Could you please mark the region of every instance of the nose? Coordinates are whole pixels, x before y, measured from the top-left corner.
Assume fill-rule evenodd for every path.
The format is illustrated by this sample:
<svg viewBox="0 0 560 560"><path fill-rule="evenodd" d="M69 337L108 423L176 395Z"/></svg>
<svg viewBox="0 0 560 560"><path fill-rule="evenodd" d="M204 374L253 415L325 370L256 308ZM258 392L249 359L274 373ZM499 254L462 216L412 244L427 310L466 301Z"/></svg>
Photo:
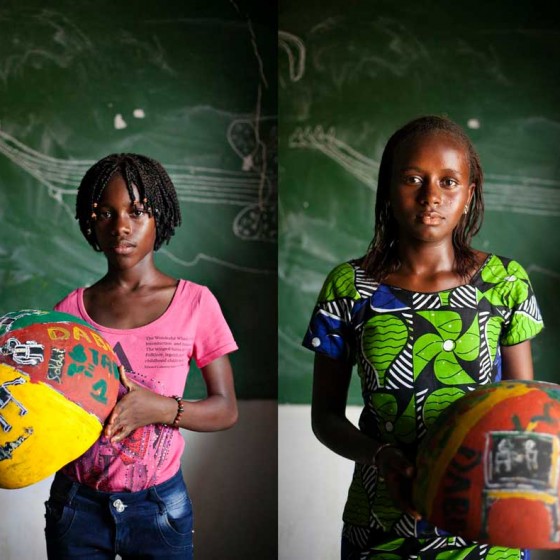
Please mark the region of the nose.
<svg viewBox="0 0 560 560"><path fill-rule="evenodd" d="M420 202L421 204L429 206L433 205L436 206L441 203L441 189L436 179L429 179L424 182L422 187L419 192Z"/></svg>
<svg viewBox="0 0 560 560"><path fill-rule="evenodd" d="M112 235L116 237L129 234L131 230L130 219L128 212L123 212L116 214L113 220L112 227Z"/></svg>

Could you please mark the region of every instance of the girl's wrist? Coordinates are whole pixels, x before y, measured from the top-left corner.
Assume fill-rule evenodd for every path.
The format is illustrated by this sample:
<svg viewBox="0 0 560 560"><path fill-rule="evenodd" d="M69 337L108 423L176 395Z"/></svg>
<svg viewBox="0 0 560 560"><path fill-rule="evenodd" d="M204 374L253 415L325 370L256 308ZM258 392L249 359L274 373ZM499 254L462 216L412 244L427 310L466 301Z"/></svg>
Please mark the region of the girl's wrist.
<svg viewBox="0 0 560 560"><path fill-rule="evenodd" d="M382 478L384 474L381 470L380 461L381 454L386 450L390 448L398 449L396 445L392 443L381 443L376 449L373 455L372 460L372 465L377 469L379 473L381 478Z"/></svg>
<svg viewBox="0 0 560 560"><path fill-rule="evenodd" d="M184 404L180 396L175 395L171 397L175 402L176 404L174 411L173 419L166 424L174 429L178 429L181 418L184 411Z"/></svg>

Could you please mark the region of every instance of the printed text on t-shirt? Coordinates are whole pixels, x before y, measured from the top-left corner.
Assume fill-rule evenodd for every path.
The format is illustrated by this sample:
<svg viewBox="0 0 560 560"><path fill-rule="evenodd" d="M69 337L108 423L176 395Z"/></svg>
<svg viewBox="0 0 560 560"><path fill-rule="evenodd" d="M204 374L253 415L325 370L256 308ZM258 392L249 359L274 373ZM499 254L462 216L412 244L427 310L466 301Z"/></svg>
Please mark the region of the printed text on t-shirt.
<svg viewBox="0 0 560 560"><path fill-rule="evenodd" d="M146 345L145 368L170 368L179 366L181 363L185 363L188 359L192 345L193 339L181 336L146 336Z"/></svg>

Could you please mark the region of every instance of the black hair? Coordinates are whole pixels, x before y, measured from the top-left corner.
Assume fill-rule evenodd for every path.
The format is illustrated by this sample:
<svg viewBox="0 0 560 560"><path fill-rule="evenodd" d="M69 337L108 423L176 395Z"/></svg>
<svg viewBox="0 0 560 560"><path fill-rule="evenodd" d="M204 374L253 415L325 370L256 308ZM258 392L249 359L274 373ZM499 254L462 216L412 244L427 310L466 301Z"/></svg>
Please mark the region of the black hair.
<svg viewBox="0 0 560 560"><path fill-rule="evenodd" d="M395 153L398 147L405 141L436 131L445 132L465 146L468 153L468 160L470 171L469 183L475 185L473 195L466 214L462 216L460 221L453 232L453 244L455 256L455 270L463 279L468 279L477 265L476 256L470 245L472 239L481 227L484 210L482 190L483 174L479 156L470 139L461 127L448 118L430 115L417 118L404 125L390 137L383 152L379 169L376 199L374 237L363 260L362 267L378 282L401 267L398 252L398 225L390 207L390 191Z"/></svg>
<svg viewBox="0 0 560 560"><path fill-rule="evenodd" d="M167 244L181 222L180 206L175 188L168 174L160 163L146 156L129 153L121 153L106 156L93 165L85 174L78 189L76 205L76 218L79 222L81 232L92 247L97 251L101 251L93 227L95 208L106 186L115 175L121 175L126 185L132 202L135 198L132 185L137 187L140 197L140 201L144 203L147 212L154 217L156 225L156 239L154 245L154 250L158 250L165 241Z"/></svg>

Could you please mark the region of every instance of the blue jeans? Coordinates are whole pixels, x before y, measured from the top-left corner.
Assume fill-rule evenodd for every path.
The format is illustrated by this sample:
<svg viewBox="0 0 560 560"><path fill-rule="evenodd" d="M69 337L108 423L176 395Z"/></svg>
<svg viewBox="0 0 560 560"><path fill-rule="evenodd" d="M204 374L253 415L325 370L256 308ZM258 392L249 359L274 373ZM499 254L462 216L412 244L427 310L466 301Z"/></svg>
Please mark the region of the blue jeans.
<svg viewBox="0 0 560 560"><path fill-rule="evenodd" d="M90 560L113 560L118 553L124 560L140 559L165 560L193 560L193 526L192 505L180 471L164 483L136 492L100 492L72 481L60 473L56 474L46 506L46 533L47 553L49 560L67 560L79 558Z"/></svg>

